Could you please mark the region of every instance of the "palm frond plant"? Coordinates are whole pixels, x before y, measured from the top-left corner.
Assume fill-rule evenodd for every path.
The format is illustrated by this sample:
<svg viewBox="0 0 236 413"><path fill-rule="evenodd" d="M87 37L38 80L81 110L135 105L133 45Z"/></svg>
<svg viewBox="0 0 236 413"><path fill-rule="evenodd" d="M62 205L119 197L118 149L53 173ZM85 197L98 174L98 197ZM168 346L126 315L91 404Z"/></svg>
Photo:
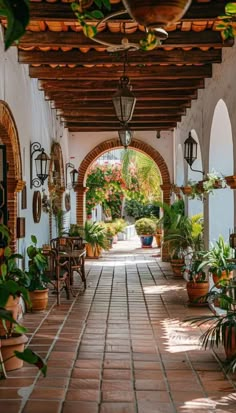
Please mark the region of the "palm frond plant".
<svg viewBox="0 0 236 413"><path fill-rule="evenodd" d="M84 240L86 241L86 244L87 256L91 257L98 257L101 253L101 249L107 250L109 245L108 244L106 228L104 224L105 223L94 222L90 221L86 221L84 226L82 235Z"/></svg>
<svg viewBox="0 0 236 413"><path fill-rule="evenodd" d="M217 296L224 304L224 311L219 312L212 306L213 313L209 315L205 315L196 317L190 317L185 319L184 322L191 325L196 325L199 327L207 325L207 330L200 336L200 344L205 349L209 348L212 349L217 348L223 345L225 350L226 358L228 365L228 370L234 371L236 367L236 280L229 280L220 291L217 292L212 289L206 296L207 300L211 303Z"/></svg>

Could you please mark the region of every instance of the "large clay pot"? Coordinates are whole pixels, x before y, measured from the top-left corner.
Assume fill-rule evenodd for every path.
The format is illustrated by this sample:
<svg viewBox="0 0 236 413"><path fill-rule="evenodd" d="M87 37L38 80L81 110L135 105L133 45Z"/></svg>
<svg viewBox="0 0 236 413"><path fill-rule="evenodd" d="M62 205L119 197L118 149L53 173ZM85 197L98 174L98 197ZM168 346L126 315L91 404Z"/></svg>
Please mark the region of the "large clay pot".
<svg viewBox="0 0 236 413"><path fill-rule="evenodd" d="M98 259L101 255L101 251L102 251L101 247L96 245L94 246L93 247L90 243L86 244L86 254L87 258L93 258Z"/></svg>
<svg viewBox="0 0 236 413"><path fill-rule="evenodd" d="M204 296L208 293L209 289L209 283L208 281L204 282L196 282L188 281L186 287L189 299L189 303L193 305L199 306L204 304L207 305L207 302L202 300L198 300L200 299L200 297Z"/></svg>
<svg viewBox="0 0 236 413"><path fill-rule="evenodd" d="M42 311L46 309L47 308L48 300L48 289L43 289L45 290L38 290L30 291L29 293L31 304L32 305L31 308L32 311Z"/></svg>
<svg viewBox="0 0 236 413"><path fill-rule="evenodd" d="M225 334L225 340L224 347L227 360L229 360L236 356L236 328L234 327L232 327L231 341L228 337L228 327L226 327ZM227 342L228 340L228 344Z"/></svg>
<svg viewBox="0 0 236 413"><path fill-rule="evenodd" d="M184 261L183 259L171 259L171 264L174 276L175 277L183 277L183 273Z"/></svg>
<svg viewBox="0 0 236 413"><path fill-rule="evenodd" d="M27 343L28 339L25 335L14 335L11 337L6 339L2 339L0 340L1 348L2 360L3 358L5 370L8 371L15 370L21 368L23 365L23 360L21 360L14 356L14 351L18 351L22 352L24 349L25 344Z"/></svg>
<svg viewBox="0 0 236 413"><path fill-rule="evenodd" d="M218 276L218 274L214 274L213 272L212 277L216 288L221 288L221 286L219 284L220 281L228 280L233 278L233 271L230 271L228 274L226 271L222 271L221 276Z"/></svg>
<svg viewBox="0 0 236 413"><path fill-rule="evenodd" d="M20 308L19 305L20 297L12 298L14 297L10 295L7 302L5 306L5 309L12 312L12 316L14 320L17 320L19 313ZM7 328L7 332L11 327L11 323L9 321L5 321L6 325L6 329L4 328L2 320L0 320L0 336L5 336L6 334L6 330Z"/></svg>
<svg viewBox="0 0 236 413"><path fill-rule="evenodd" d="M141 25L151 28L165 27L181 19L184 14L191 3L191 0L127 0L122 0L126 8L133 19Z"/></svg>

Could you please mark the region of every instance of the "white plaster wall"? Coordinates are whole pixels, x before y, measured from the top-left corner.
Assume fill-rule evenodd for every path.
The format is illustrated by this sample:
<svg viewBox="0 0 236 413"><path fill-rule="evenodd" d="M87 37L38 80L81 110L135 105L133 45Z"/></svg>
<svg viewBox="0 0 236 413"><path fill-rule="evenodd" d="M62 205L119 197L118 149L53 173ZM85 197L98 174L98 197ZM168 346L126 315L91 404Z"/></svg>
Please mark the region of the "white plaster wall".
<svg viewBox="0 0 236 413"><path fill-rule="evenodd" d="M177 126L175 135L176 137L176 145L183 144L188 135L188 132L194 128L198 136L202 154L203 168L205 172L209 172L209 155L210 135L214 111L217 103L222 98L227 106L232 129L233 143L233 157L234 171L229 167L228 171L225 167L224 173L230 174L236 170L235 160L236 146L235 142L236 136L236 118L235 113L236 101L235 76L236 54L236 44L231 48L225 48L222 52L222 63L213 65L213 77L205 80L205 89L199 90L197 100L192 101L191 108L187 110L186 116L182 117L182 121ZM209 206L207 201L204 206L205 228L205 236L206 246L209 242ZM225 227L228 231L228 223L226 218L227 214L227 205L225 205L224 211L222 211L219 230L223 233ZM218 171L218 166L211 163L211 167L213 166ZM212 214L214 220L214 210L210 209ZM222 141L224 141L224 135L222 135Z"/></svg>
<svg viewBox="0 0 236 413"><path fill-rule="evenodd" d="M104 141L114 139L118 137L118 133L113 131L114 132L110 132L76 133L70 133L69 144L70 152L70 156L74 156L73 162L78 168L84 157L93 149L98 145ZM162 131L160 139L156 139L156 132L152 131L134 131L134 138L145 142L158 151L165 161L167 165L169 171L171 183L173 181L173 135L171 131Z"/></svg>
<svg viewBox="0 0 236 413"><path fill-rule="evenodd" d="M18 250L23 253L26 247L30 242L30 238L31 234L36 235L40 245L49 241L49 224L48 215L42 212L40 223L35 224L33 220L32 209L32 202L33 190L30 189L30 142L39 141L45 149L46 154L50 154L51 145L53 140L60 142L66 160L68 157L68 133L66 129L65 131L56 116L56 111L50 108L50 103L44 100L44 93L38 90L36 79L30 79L28 75L28 65L18 65L17 49L13 47L5 53L3 44L2 31L0 34L0 99L7 103L11 111L15 121L18 132L19 138L22 162L23 178L26 182L27 190L27 210L21 210L21 193L18 194L18 216L26 218L26 238L18 241ZM47 184L45 184L45 189L47 188Z"/></svg>

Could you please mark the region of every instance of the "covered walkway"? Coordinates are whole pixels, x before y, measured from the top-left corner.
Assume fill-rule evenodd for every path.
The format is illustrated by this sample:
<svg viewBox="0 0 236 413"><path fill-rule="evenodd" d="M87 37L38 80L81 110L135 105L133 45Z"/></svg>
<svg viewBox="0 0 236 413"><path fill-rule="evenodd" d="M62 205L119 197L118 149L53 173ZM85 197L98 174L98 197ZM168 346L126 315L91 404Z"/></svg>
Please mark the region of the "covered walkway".
<svg viewBox="0 0 236 413"><path fill-rule="evenodd" d="M179 322L189 315L206 313L209 309L188 307L184 280L174 279L168 263L163 263L155 254L157 250L145 250L137 249L137 243L120 242L99 260L86 260L88 287L84 294L79 284L77 296L69 301L63 299L60 307L56 306L55 299L52 294L48 313L26 314L24 324L29 328L31 348L48 358L48 373L46 378L41 377L35 368L26 366L20 370L9 373L9 378L0 382L0 413L6 413L178 413L213 413L235 412L236 398L236 388L230 377L225 376L220 362L221 352L217 355L210 351L204 351L197 348L197 341L200 331L191 327L181 326Z"/></svg>

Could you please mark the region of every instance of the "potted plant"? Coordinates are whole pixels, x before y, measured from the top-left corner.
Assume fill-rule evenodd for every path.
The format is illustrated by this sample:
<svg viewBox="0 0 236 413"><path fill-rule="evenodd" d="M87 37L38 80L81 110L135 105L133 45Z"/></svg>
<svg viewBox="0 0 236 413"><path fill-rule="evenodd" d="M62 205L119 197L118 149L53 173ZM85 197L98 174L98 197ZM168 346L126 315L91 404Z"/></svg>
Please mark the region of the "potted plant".
<svg viewBox="0 0 236 413"><path fill-rule="evenodd" d="M122 240L124 239L125 229L127 225L126 221L122 218L116 218L113 223L117 236L118 240Z"/></svg>
<svg viewBox="0 0 236 413"><path fill-rule="evenodd" d="M27 274L28 274L29 281L27 285L27 288L29 292L31 303L31 309L34 311L41 311L46 309L48 302L48 290L47 286L49 281L48 277L44 274L48 264L46 257L42 254L42 249L37 246L37 239L35 235L31 235L32 244L27 247L27 253L29 260L29 266Z"/></svg>
<svg viewBox="0 0 236 413"><path fill-rule="evenodd" d="M6 371L14 370L22 367L23 363L23 359L27 358L27 352L30 360L30 351L23 350L28 340L24 333L27 331L24 328L18 324L17 320L19 313L19 301L21 296L29 306L30 302L28 292L24 286L28 281L27 275L20 267L17 263L17 260L21 260L23 257L19 254L12 253L10 246L10 232L9 228L2 224L0 224L0 242L1 246L0 265L0 346L1 350L0 371L0 377L6 377Z"/></svg>
<svg viewBox="0 0 236 413"><path fill-rule="evenodd" d="M25 361L38 367L44 376L46 376L47 366L43 360L39 355L28 348L25 349L24 347L28 340L25 334L27 330L17 322L17 320L13 318L12 312L0 306L0 319L3 324L11 327L6 328L5 335L0 337L0 380L6 378L7 378L7 372L13 370L19 369L23 366L23 362Z"/></svg>
<svg viewBox="0 0 236 413"><path fill-rule="evenodd" d="M186 287L190 305L194 305L198 306L203 305L208 305L207 301L205 297L209 290L209 283L208 278L206 272L202 269L198 269L201 264L201 258L196 255L191 258L190 264L185 267L185 278L187 281Z"/></svg>
<svg viewBox="0 0 236 413"><path fill-rule="evenodd" d="M233 258L232 250L229 244L225 242L223 237L221 234L215 244L211 244L210 250L202 254L202 262L200 266L200 269L206 266L211 274L216 287L220 287L219 283L220 283L222 279L228 279L232 277L232 271L234 267L234 264L228 260Z"/></svg>
<svg viewBox="0 0 236 413"><path fill-rule="evenodd" d="M228 371L235 370L236 366L236 289L236 284L235 280L229 280L222 290L217 292L217 297L224 301L224 311L219 312L217 308L209 306L213 312L212 314L195 317L190 317L184 320L184 323L200 326L204 326L206 323L206 328L200 339L200 343L204 349L208 348L217 348L221 345L223 345L225 350L226 358L228 365ZM208 301L211 302L212 298L216 293L212 290L207 296Z"/></svg>
<svg viewBox="0 0 236 413"><path fill-rule="evenodd" d="M106 234L106 229L104 225L104 224L97 222L86 221L84 226L83 229L83 237L86 242L86 254L88 258L98 258L101 254L102 249L108 250L108 244Z"/></svg>
<svg viewBox="0 0 236 413"><path fill-rule="evenodd" d="M156 231L156 225L154 221L150 218L141 218L135 222L135 228L137 233L140 237L141 243L142 248L148 248L152 247L153 237L155 235Z"/></svg>
<svg viewBox="0 0 236 413"><path fill-rule="evenodd" d="M102 225L104 225L106 233L106 236L108 244L108 248L112 248L113 243L115 234L116 234L116 230L114 224L115 223L110 222L106 222Z"/></svg>

